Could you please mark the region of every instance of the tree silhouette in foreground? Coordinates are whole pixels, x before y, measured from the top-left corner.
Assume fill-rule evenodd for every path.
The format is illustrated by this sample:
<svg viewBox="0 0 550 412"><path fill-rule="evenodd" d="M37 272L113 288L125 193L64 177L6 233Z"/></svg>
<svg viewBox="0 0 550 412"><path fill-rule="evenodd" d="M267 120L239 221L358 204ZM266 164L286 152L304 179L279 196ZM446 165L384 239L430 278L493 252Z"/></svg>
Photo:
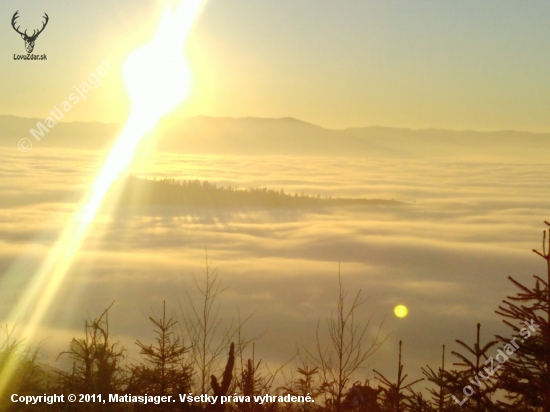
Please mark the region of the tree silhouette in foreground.
<svg viewBox="0 0 550 412"><path fill-rule="evenodd" d="M187 393L191 387L192 369L184 359L184 355L188 350L174 333L174 328L177 322L172 318L166 319L166 303L163 302L162 318L157 319L153 317L149 318L155 327L156 344L147 345L136 339L136 344L140 349L140 354L145 358L145 363L131 367L132 374L127 392L134 394L141 394L148 393L162 396L171 395L177 399L179 394ZM156 406L156 410L184 410L187 405L178 401L172 405L161 404Z"/></svg>
<svg viewBox="0 0 550 412"><path fill-rule="evenodd" d="M431 401L434 406L433 410L439 412L443 412L458 411L459 407L456 401L453 400L451 391L447 387L447 383L445 379L446 374L445 363L445 344L442 347L442 361L440 369L439 367L437 373L430 367L422 368L422 372L428 380L436 385L436 388L427 388L428 392L432 395Z"/></svg>
<svg viewBox="0 0 550 412"><path fill-rule="evenodd" d="M481 326L479 322L476 327L476 340L472 348L461 340L455 340L462 348L466 350L467 354L465 355L455 351L450 352L460 360L452 365L459 366L459 370L444 371L443 374L446 385L450 391L454 400L460 404L462 410L466 411L485 412L498 410L491 398L499 387L498 373L495 364L498 366L499 362L488 356L489 350L497 345L499 341L493 340L482 346L480 336Z"/></svg>
<svg viewBox="0 0 550 412"><path fill-rule="evenodd" d="M85 336L81 338L73 338L68 350L63 352L58 356L68 355L73 361L73 367L71 371L60 372L61 390L66 394L101 394L104 400L111 394L121 393L126 383L127 373L122 363L125 358L125 350L119 343L111 338L109 331L109 323L108 316L112 304L96 319L91 321L85 321ZM112 404L101 405L92 403L80 403L72 406L71 411L112 411L119 410L119 406Z"/></svg>
<svg viewBox="0 0 550 412"><path fill-rule="evenodd" d="M222 377L221 384L218 379L215 375L211 375L211 386L214 396L218 397L216 403L212 404L208 404L207 411L212 412L223 412L225 406L221 403L219 398L222 396L226 396L232 380L233 378L233 370L235 362L235 346L233 342L230 344L230 348L228 358Z"/></svg>
<svg viewBox="0 0 550 412"><path fill-rule="evenodd" d="M15 393L26 396L34 396L42 394L42 389L47 387L52 376L38 363L39 347L33 350L29 349L24 349L24 342L14 338L14 332L18 325L17 321L14 326L5 325L0 328L0 334L3 335L3 340L0 344L0 372L6 367L15 367L15 371L12 375L5 393L10 394ZM12 411L27 410L25 406L12 403L8 395L0 400L0 411ZM41 407L36 407L35 410L39 411Z"/></svg>
<svg viewBox="0 0 550 412"><path fill-rule="evenodd" d="M519 290L516 295L507 297L495 312L503 317L503 322L512 329L519 347L509 359L506 364L501 377L501 387L507 391L507 397L511 402L508 406L513 407L517 410L532 408L546 412L550 412L550 296L549 292L550 276L550 230L543 230L542 251L532 250L546 261L547 274L546 280L534 274L535 285L531 287L524 285L512 277L508 278ZM502 343L510 344L510 339L500 336L496 336ZM550 226L549 222L545 221L546 226Z"/></svg>
<svg viewBox="0 0 550 412"><path fill-rule="evenodd" d="M317 327L316 348L314 352L307 352L311 363L319 369L325 391L329 396L330 403L336 412L342 411L342 405L354 375L379 348L385 340L380 338L380 331L382 324L378 326L372 338L367 339L367 333L370 329L372 317L363 325L355 318L361 306L365 301L361 297L361 289L357 292L350 305L346 306L348 294L343 287L340 270L338 274L339 290L336 313L332 314L326 321L330 342L328 346L324 347L321 342L319 323Z"/></svg>
<svg viewBox="0 0 550 412"><path fill-rule="evenodd" d="M411 383L405 384L404 383L408 375L403 373L402 354L402 341L399 341L399 347L398 368L397 381L393 383L378 371L374 370L375 374L379 377L384 395L382 401L383 411L394 412L402 412L406 410L407 406L407 401L410 397L403 392L410 391L413 385L423 380L423 378L415 380ZM415 399L415 394L413 391L413 403Z"/></svg>
<svg viewBox="0 0 550 412"><path fill-rule="evenodd" d="M285 385L280 388L284 393L297 396L309 393L311 397L315 400L321 396L324 391L324 387L319 381L319 367L312 367L301 359L301 365L297 367L290 378L285 379ZM310 412L319 408L318 404L304 403L295 405L289 404L286 409L299 412Z"/></svg>
<svg viewBox="0 0 550 412"><path fill-rule="evenodd" d="M199 296L195 301L186 290L188 308L187 312L180 306L183 326L180 332L186 335L189 341L190 349L190 354L199 384L198 389L201 393L206 393L210 389L208 385L210 377L222 370L220 360L224 352L235 338L238 338L238 351L242 356L242 352L250 342L256 339L256 337L249 340L241 338L242 328L252 316L252 314L241 321L240 316L237 323L232 318L224 326L221 315L221 306L218 302L220 295L224 293L228 287L223 286L219 274L218 268L212 268L208 255L209 250L205 249L205 262L204 277L201 282L193 275L193 279L195 287L195 293Z"/></svg>

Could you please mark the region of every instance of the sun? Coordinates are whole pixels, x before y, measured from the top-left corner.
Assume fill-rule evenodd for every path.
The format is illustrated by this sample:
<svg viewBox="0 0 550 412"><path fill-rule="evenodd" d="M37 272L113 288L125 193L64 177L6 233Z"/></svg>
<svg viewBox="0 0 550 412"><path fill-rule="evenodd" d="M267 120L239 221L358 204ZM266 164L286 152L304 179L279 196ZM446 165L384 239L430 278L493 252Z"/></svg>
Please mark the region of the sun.
<svg viewBox="0 0 550 412"><path fill-rule="evenodd" d="M399 305L394 308L394 312L397 317L402 318L406 317L408 314L408 309L406 306L402 305Z"/></svg>

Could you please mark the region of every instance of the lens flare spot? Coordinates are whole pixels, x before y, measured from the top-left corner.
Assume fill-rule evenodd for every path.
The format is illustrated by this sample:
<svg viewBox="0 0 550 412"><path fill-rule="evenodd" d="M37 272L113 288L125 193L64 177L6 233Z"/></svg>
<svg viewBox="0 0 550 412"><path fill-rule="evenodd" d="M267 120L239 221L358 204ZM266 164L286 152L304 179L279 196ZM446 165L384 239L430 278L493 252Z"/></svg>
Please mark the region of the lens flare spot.
<svg viewBox="0 0 550 412"><path fill-rule="evenodd" d="M407 316L408 314L408 309L406 306L402 305L399 305L394 308L394 314L399 318L403 318Z"/></svg>

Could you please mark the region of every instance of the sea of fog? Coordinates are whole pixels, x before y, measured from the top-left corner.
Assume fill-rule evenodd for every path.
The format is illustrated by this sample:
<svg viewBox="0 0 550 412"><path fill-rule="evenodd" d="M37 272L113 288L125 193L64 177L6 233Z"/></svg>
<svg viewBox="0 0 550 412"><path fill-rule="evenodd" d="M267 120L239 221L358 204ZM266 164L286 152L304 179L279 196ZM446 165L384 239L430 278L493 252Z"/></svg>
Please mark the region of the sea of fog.
<svg viewBox="0 0 550 412"><path fill-rule="evenodd" d="M138 358L135 340L151 343L154 336L148 317L159 313L164 299L170 312L179 317L189 311L188 299L199 299L192 277L202 282L206 254L227 289L219 298L224 323L253 314L242 330L245 337L262 336L255 344L255 357L274 367L290 359L297 351L314 347L317 324L324 338L325 319L336 310L339 271L350 298L360 290L366 301L357 314L363 323L371 318L372 334L380 323L387 341L356 379L372 378L373 367L393 378L397 371L398 342L402 339L404 371L417 378L423 365L438 366L442 344L456 351L455 338L474 344L476 323L481 322L482 341L488 341L496 332L510 334L494 311L502 299L515 290L507 279L508 275L530 284L534 274L545 275L545 262L530 251L541 246L543 220L550 219L549 164L514 164L427 160L397 160L345 158L192 156L158 154L137 157L131 173L139 177L207 180L222 186L283 188L285 192L325 196L394 199L405 203L395 207L348 207L314 210L209 209L172 213L126 214L106 205L94 224L33 344L43 341L42 359L52 363L74 336L82 335L84 319L96 317L115 300L109 315L110 330L127 349L132 360ZM26 311L16 303L96 173L102 158L97 152L39 149L26 153L11 149L0 152L0 316L5 318L15 307L24 323ZM398 320L392 313L396 304L408 305L409 317Z"/></svg>

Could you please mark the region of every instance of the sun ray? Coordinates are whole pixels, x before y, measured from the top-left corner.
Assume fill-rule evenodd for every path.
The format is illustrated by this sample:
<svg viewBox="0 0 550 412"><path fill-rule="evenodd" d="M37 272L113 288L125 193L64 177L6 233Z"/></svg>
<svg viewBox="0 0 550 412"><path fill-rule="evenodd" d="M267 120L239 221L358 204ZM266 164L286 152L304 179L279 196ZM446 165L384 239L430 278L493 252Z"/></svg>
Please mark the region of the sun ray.
<svg viewBox="0 0 550 412"><path fill-rule="evenodd" d="M17 335L31 341L53 301L86 236L87 232L112 184L128 167L131 163L137 147L144 136L153 129L160 119L188 97L190 85L190 74L182 49L193 22L199 13L204 0L183 0L174 12L166 7L153 39L142 47L134 51L128 58L125 65L124 76L128 92L132 100L132 110L124 128L105 161L94 183L41 265L33 276L20 301L20 306L29 312L29 317L21 326ZM4 392L14 371L16 359L12 356L0 371L0 398ZM8 323L14 323L18 315L14 309L10 314Z"/></svg>

